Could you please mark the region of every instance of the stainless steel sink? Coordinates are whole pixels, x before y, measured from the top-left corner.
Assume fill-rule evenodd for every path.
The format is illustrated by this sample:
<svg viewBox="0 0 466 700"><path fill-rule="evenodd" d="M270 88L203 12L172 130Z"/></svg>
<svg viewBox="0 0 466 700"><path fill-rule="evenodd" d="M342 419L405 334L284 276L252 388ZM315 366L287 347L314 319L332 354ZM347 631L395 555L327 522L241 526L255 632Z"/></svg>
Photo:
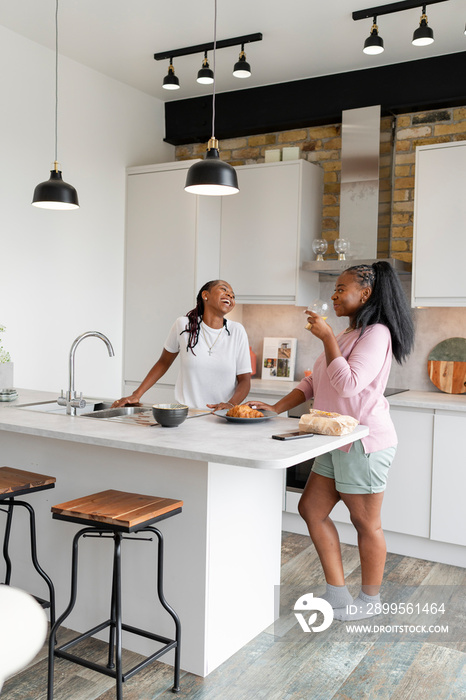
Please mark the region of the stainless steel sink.
<svg viewBox="0 0 466 700"><path fill-rule="evenodd" d="M76 416L87 418L93 418L110 421L122 422L143 425L155 425L156 423L152 413L151 407L147 405L133 406L125 406L116 408L112 408L112 400L104 401L97 399L86 398L86 406L83 408L76 408ZM55 401L51 401L32 404L24 404L17 407L21 409L29 410L56 415L66 415L66 406L61 406Z"/></svg>
<svg viewBox="0 0 466 700"><path fill-rule="evenodd" d="M101 408L96 408L94 411L80 414L85 417L101 419L107 419L126 416L143 413L148 411L148 408L143 406L122 406L124 407L109 408L111 407Z"/></svg>
<svg viewBox="0 0 466 700"><path fill-rule="evenodd" d="M66 406L61 406L55 401L51 401L47 402L42 402L22 405L17 408L59 415L66 415ZM83 415L86 413L110 409L112 402L110 401L103 401L95 399L86 398L86 407L77 410L77 415Z"/></svg>

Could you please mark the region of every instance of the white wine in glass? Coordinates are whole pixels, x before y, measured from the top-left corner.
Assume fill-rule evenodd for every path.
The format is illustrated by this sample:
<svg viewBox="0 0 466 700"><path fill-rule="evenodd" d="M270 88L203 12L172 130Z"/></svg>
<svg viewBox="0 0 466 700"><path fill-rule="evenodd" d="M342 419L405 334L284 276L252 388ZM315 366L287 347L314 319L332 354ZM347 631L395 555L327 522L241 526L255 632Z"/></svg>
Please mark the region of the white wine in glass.
<svg viewBox="0 0 466 700"><path fill-rule="evenodd" d="M305 312L311 311L317 314L324 320L328 319L329 305L327 302L320 299L316 299L309 305ZM306 328L307 330L311 330L313 324L307 323Z"/></svg>

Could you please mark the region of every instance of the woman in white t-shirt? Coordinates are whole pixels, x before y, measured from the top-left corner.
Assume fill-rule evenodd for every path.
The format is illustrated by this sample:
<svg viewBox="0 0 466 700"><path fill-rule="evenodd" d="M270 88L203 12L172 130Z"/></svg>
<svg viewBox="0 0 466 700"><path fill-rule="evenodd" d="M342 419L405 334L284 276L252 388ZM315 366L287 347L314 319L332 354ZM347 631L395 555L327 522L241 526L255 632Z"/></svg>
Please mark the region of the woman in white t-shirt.
<svg viewBox="0 0 466 700"><path fill-rule="evenodd" d="M251 367L248 339L244 328L240 323L225 319L225 315L233 310L235 303L234 292L229 284L221 280L214 280L205 284L198 293L196 307L175 321L166 340L161 356L132 395L115 402L113 407L139 403L143 394L155 384L167 371L179 354L180 358L180 369L175 387L175 397L177 401L190 407L220 409L242 403L248 394L250 389Z"/></svg>

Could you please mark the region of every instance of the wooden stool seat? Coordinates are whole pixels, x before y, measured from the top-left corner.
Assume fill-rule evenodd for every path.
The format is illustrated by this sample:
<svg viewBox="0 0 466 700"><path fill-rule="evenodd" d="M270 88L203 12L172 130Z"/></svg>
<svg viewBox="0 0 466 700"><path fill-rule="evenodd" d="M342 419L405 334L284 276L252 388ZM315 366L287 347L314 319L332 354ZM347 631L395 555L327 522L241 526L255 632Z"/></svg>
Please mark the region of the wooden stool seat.
<svg viewBox="0 0 466 700"><path fill-rule="evenodd" d="M68 607L51 628L49 641L48 678L47 700L53 700L54 658L59 657L114 678L116 682L116 700L123 700L123 682L169 651L174 651L174 679L173 692L179 692L181 623L177 614L165 599L163 589L163 556L164 542L162 532L153 524L182 512L183 501L175 499L131 493L111 489L78 498L51 507L54 519L77 523L83 526L73 537L71 571L71 589ZM124 623L122 619L121 556L122 540L152 541L157 540L157 564L156 591L160 603L173 620L175 631L173 639ZM109 618L64 644L56 646L56 632L71 613L77 600L78 577L78 546L80 539L93 537L100 540L113 539L114 547L112 585ZM122 631L152 640L158 644L157 650L128 671L123 672L122 659ZM109 630L108 653L107 665L93 662L68 650L83 640L108 628ZM156 537L139 537L129 536L123 533L147 533Z"/></svg>
<svg viewBox="0 0 466 700"><path fill-rule="evenodd" d="M148 525L181 512L183 502L179 500L125 492L110 489L53 506L51 510L54 518L92 525L101 527L106 525L118 530L126 532L132 532L143 525Z"/></svg>
<svg viewBox="0 0 466 700"><path fill-rule="evenodd" d="M19 496L32 494L36 492L54 488L56 481L54 477L2 465L0 469L0 502L4 506L0 509L7 513L7 518L3 544L3 556L6 564L5 585L10 585L12 570L12 564L9 552L10 535L12 526L13 512L15 507L20 507L28 511L29 516L30 536L31 557L33 565L39 575L43 578L49 590L49 600L45 600L37 596L33 596L45 608L50 608L50 616L51 626L55 621L55 596L53 584L50 578L41 567L37 558L37 551L35 517L34 509L29 502L18 500Z"/></svg>
<svg viewBox="0 0 466 700"><path fill-rule="evenodd" d="M0 499L7 498L46 489L53 488L57 478L6 466L0 468Z"/></svg>

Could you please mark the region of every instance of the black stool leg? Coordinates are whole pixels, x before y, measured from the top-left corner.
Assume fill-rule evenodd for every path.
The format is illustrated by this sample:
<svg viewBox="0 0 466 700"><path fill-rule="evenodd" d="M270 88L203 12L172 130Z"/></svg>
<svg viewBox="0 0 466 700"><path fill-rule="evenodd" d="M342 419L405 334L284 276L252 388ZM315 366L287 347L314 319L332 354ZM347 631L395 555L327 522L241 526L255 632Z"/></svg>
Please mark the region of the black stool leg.
<svg viewBox="0 0 466 700"><path fill-rule="evenodd" d="M72 554L71 587L70 600L68 606L64 612L55 622L50 631L49 641L48 662L48 679L47 700L53 700L54 661L54 649L56 642L56 632L63 622L70 614L75 606L77 595L77 577L78 555L78 542L80 537L87 533L93 533L96 528L89 527L81 530L73 537Z"/></svg>
<svg viewBox="0 0 466 700"><path fill-rule="evenodd" d="M55 593L53 584L50 578L40 566L37 557L35 517L34 509L29 503L20 501L21 502L15 501L15 505L23 505L29 511L30 519L31 551L31 556L34 567L40 576L43 578L47 585L49 590L50 604L50 619L51 625L54 625L56 612L55 609Z"/></svg>
<svg viewBox="0 0 466 700"><path fill-rule="evenodd" d="M11 575L11 562L9 558L8 550L11 527L12 515L14 506L22 506L29 512L30 528L31 558L34 567L38 573L45 581L49 590L50 614L50 620L52 627L55 621L55 593L53 584L50 578L41 567L37 558L37 545L35 521L35 515L33 507L27 502L10 499L4 543L4 548L3 552L5 560L7 563L7 572L5 582L9 586Z"/></svg>
<svg viewBox="0 0 466 700"><path fill-rule="evenodd" d="M3 556L5 560L6 566L5 585L9 585L11 578L11 571L12 569L11 560L9 556L9 543L11 528L13 512L13 499L8 499L9 501L6 512L7 514L7 518L3 546Z"/></svg>
<svg viewBox="0 0 466 700"><path fill-rule="evenodd" d="M115 547L114 545L114 581L115 587L114 591L115 627L115 661L116 683L116 694L117 700L123 700L122 657L122 622L121 599L121 546L122 534L115 531L114 536Z"/></svg>
<svg viewBox="0 0 466 700"><path fill-rule="evenodd" d="M115 638L115 623L116 617L115 594L116 589L115 572L115 566L113 566L112 575L112 584L111 599L110 618L111 622L110 626L109 635L109 642L108 655L107 668L111 669L115 668L114 658Z"/></svg>
<svg viewBox="0 0 466 700"><path fill-rule="evenodd" d="M181 631L181 624L178 615L165 599L163 591L163 566L164 544L162 533L158 529L148 526L142 529L155 533L158 539L157 583L157 592L160 602L170 615L174 621L175 625L175 639L177 643L175 650L174 677L174 685L171 692L177 693L181 691L179 682L180 672L180 653Z"/></svg>

